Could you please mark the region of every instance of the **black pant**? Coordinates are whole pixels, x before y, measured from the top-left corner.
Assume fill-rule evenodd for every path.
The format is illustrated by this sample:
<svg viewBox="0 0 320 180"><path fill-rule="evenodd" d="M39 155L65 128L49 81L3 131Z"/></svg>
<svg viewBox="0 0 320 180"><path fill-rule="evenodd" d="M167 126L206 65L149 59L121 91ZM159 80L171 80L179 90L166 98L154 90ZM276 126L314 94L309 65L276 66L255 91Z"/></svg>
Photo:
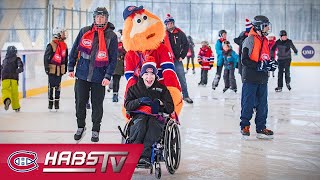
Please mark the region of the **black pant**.
<svg viewBox="0 0 320 180"><path fill-rule="evenodd" d="M117 93L119 91L119 87L121 76L122 75L113 75L113 93Z"/></svg>
<svg viewBox="0 0 320 180"><path fill-rule="evenodd" d="M217 66L217 69L215 77L212 83L213 88L214 87L218 87L219 82L220 80L223 67L223 65L219 66Z"/></svg>
<svg viewBox="0 0 320 180"><path fill-rule="evenodd" d="M89 97L89 94L91 91L92 116L91 114L93 124L92 131L100 131L101 122L103 114L103 104L105 93L105 87L98 83L89 82L84 80L76 79L75 87L74 91L75 90L76 113L78 128L84 128L86 124L85 122L86 116L86 105L88 101Z"/></svg>
<svg viewBox="0 0 320 180"><path fill-rule="evenodd" d="M235 70L234 68L228 69L225 67L224 72L223 79L224 77L225 88L230 88L231 86L231 89L237 89L236 81L234 72Z"/></svg>
<svg viewBox="0 0 320 180"><path fill-rule="evenodd" d="M290 69L291 59L286 59L284 60L278 60L279 64L278 69L279 70L278 73L278 87L283 87L283 73L285 73L285 80L286 84L289 84L291 82L290 73Z"/></svg>
<svg viewBox="0 0 320 180"><path fill-rule="evenodd" d="M156 119L156 117L147 115L146 115L141 114L137 115L132 119L133 123L130 127L129 132L129 141L130 143L139 144L144 144L144 150L141 156L141 157L145 157L149 158L151 157L152 149L152 145L156 142L160 140L162 135L164 126L161 122Z"/></svg>
<svg viewBox="0 0 320 180"><path fill-rule="evenodd" d="M241 77L242 75L242 67L241 58L239 55L239 62L237 63L238 67L238 72L240 75Z"/></svg>
<svg viewBox="0 0 320 180"><path fill-rule="evenodd" d="M48 96L49 100L53 101L54 99L58 100L60 99L61 83L61 76L58 76L49 74L48 77ZM53 97L53 93L55 93L55 98Z"/></svg>
<svg viewBox="0 0 320 180"><path fill-rule="evenodd" d="M205 84L207 84L208 74L208 70L201 69L201 79L200 83L203 84L207 85Z"/></svg>
<svg viewBox="0 0 320 180"><path fill-rule="evenodd" d="M187 61L186 70L190 69L189 68L189 63L191 59L191 63L193 68L192 67L193 71L195 69L194 62L194 58L190 57L187 57Z"/></svg>

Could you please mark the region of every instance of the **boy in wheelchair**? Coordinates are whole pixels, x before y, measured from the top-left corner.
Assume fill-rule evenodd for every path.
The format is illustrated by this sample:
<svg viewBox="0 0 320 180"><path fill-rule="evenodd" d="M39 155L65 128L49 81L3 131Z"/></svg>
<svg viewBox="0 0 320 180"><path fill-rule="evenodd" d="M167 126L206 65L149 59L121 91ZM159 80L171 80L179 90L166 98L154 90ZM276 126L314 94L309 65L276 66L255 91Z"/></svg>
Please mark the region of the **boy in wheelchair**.
<svg viewBox="0 0 320 180"><path fill-rule="evenodd" d="M125 106L126 111L130 113L132 125L129 128L129 132L128 143L140 144L144 144L144 149L139 161L139 164L150 164L150 159L152 151L152 145L161 139L162 134L165 122L161 121L162 118L160 118L159 112L170 114L174 111L174 106L172 98L167 88L163 85L158 82L157 77L158 70L157 70L155 62L151 61L147 62L141 67L140 76L137 83L129 88L126 95Z"/></svg>

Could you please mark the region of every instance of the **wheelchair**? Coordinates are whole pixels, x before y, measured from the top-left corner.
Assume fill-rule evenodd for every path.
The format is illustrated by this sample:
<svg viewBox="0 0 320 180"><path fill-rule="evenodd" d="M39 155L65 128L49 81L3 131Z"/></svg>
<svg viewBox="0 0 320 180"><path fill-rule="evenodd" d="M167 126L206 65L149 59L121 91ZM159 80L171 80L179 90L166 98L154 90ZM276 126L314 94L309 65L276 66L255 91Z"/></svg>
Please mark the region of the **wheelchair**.
<svg viewBox="0 0 320 180"><path fill-rule="evenodd" d="M164 114L160 115L165 119L165 127L162 133L160 140L152 145L152 149L151 162L150 164L137 164L137 168L149 169L151 175L154 169L156 179L161 179L161 166L160 162L165 162L166 167L167 171L171 174L175 173L179 167L181 154L181 144L180 133L179 129L178 124L175 120L171 119L168 114ZM122 143L124 144L128 143L129 131L130 125L133 125L130 120L125 126L123 131L119 125L118 128L122 136Z"/></svg>

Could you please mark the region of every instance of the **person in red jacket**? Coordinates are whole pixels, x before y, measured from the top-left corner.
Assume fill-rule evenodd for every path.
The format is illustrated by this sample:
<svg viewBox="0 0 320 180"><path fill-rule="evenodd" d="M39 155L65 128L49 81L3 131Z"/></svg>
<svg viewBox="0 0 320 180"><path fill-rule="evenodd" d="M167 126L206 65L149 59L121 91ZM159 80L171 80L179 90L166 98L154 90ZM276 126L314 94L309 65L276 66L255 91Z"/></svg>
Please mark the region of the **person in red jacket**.
<svg viewBox="0 0 320 180"><path fill-rule="evenodd" d="M208 41L202 41L201 43L202 47L200 49L198 56L198 62L201 66L201 79L199 83L197 84L200 86L206 86L208 77L208 72L213 66L214 61L214 57L210 46L209 45Z"/></svg>

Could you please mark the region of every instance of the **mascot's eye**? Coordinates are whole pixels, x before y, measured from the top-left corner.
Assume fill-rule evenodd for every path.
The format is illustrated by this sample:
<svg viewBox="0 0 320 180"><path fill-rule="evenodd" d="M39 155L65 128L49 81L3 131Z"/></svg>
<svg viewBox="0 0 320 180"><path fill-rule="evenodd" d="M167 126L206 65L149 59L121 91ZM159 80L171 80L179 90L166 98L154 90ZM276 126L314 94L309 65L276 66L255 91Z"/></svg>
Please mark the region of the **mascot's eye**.
<svg viewBox="0 0 320 180"><path fill-rule="evenodd" d="M143 19L146 20L147 20L147 16L143 16Z"/></svg>
<svg viewBox="0 0 320 180"><path fill-rule="evenodd" d="M137 23L141 23L141 19L137 19Z"/></svg>

